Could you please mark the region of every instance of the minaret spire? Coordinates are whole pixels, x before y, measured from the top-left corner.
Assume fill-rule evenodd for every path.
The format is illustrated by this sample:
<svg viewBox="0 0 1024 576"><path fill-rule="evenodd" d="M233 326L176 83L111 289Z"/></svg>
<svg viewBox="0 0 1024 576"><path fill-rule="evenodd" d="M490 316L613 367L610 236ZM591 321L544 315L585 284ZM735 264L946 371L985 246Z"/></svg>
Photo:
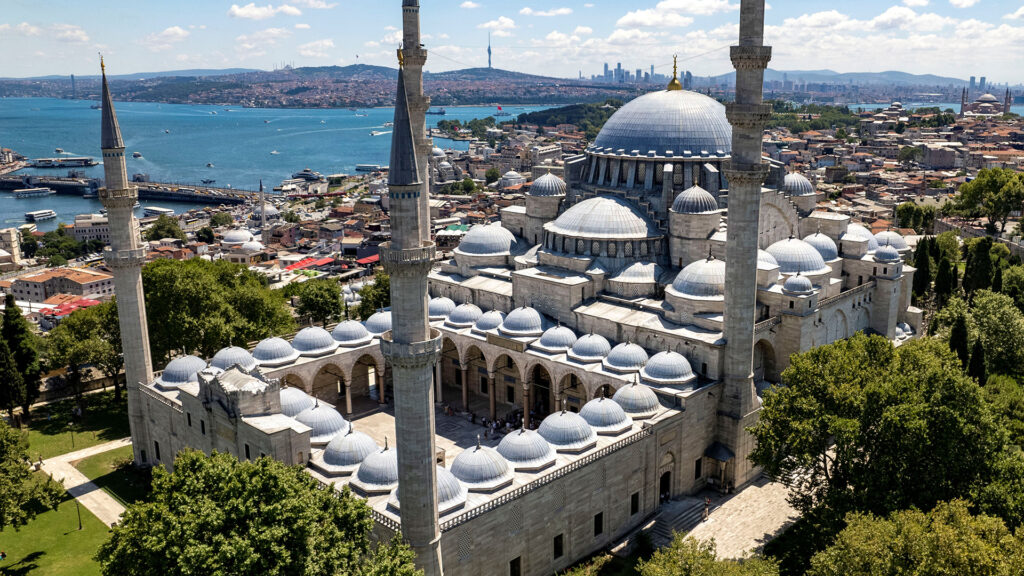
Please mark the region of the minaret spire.
<svg viewBox="0 0 1024 576"><path fill-rule="evenodd" d="M101 99L102 113L101 128L101 148L106 149L124 148L123 141L117 120L112 98L105 73L105 66L102 55L101 57L102 92Z"/></svg>

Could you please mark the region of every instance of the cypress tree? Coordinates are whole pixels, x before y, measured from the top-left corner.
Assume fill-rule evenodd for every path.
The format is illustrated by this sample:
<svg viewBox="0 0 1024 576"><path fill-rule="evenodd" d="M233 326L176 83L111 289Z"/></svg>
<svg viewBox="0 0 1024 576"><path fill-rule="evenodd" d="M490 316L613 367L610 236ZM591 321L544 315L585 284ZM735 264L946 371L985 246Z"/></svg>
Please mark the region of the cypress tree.
<svg viewBox="0 0 1024 576"><path fill-rule="evenodd" d="M22 316L20 308L16 304L12 293L5 296L5 309L3 313L3 324L0 330L0 337L6 342L15 361L17 369L23 380L25 392L22 396L23 415L29 416L29 407L39 395L41 368L35 344L36 337L32 332L26 319Z"/></svg>
<svg viewBox="0 0 1024 576"><path fill-rule="evenodd" d="M976 241L969 252L968 267L964 276L964 288L969 295L978 290L988 289L991 285L993 274L993 268L990 253L992 245L992 240L986 236Z"/></svg>
<svg viewBox="0 0 1024 576"><path fill-rule="evenodd" d="M914 275L912 291L917 298L926 298L930 292L932 275L931 268L931 258L927 251L921 251L919 248L919 255L915 260L915 265L917 269Z"/></svg>
<svg viewBox="0 0 1024 576"><path fill-rule="evenodd" d="M984 347L979 337L975 342L972 352L968 369L968 375L975 379L980 385L984 385L987 381Z"/></svg>
<svg viewBox="0 0 1024 576"><path fill-rule="evenodd" d="M956 278L954 268L947 257L943 257L939 264L935 280L935 291L939 307L943 307L956 288ZM917 283L916 273L914 283Z"/></svg>
<svg viewBox="0 0 1024 576"><path fill-rule="evenodd" d="M951 350L957 354L963 368L967 367L969 359L969 354L968 331L966 323L966 319L964 315L958 316L951 329L948 343Z"/></svg>
<svg viewBox="0 0 1024 576"><path fill-rule="evenodd" d="M997 266L993 277L991 291L1001 293L1003 290L1003 271L1002 267Z"/></svg>
<svg viewBox="0 0 1024 576"><path fill-rule="evenodd" d="M5 340L0 336L0 409L6 410L13 421L13 408L24 404L25 390L24 380L18 368L14 357Z"/></svg>
<svg viewBox="0 0 1024 576"><path fill-rule="evenodd" d="M930 255L929 244L930 246L930 241L928 237L922 237L915 248L914 255L914 266L918 268L922 257Z"/></svg>

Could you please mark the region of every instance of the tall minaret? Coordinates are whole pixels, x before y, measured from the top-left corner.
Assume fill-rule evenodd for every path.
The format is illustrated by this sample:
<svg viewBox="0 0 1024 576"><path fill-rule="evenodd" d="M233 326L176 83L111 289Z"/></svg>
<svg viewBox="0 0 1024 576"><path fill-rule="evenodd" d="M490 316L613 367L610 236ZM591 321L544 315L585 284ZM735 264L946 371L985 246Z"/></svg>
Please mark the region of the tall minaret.
<svg viewBox="0 0 1024 576"><path fill-rule="evenodd" d="M1012 99L1011 92L1008 85L1007 87L1005 96L1004 107L1004 114L1010 114L1012 107Z"/></svg>
<svg viewBox="0 0 1024 576"><path fill-rule="evenodd" d="M433 145L431 139L427 137L425 112L429 109L430 99L423 94L423 69L428 55L421 43L418 0L403 0L403 45L402 50L404 62L405 82L408 87L407 102L417 160L417 172L420 177L421 194L419 198L420 210L419 216L421 240L425 242L430 240L430 220L428 162Z"/></svg>
<svg viewBox="0 0 1024 576"><path fill-rule="evenodd" d="M138 384L149 384L153 379L141 271L145 258L145 251L142 246L139 227L133 213L133 207L138 197L137 189L129 184L124 156L125 149L105 74L105 67L101 57L102 87L102 116L101 143L106 187L99 190L99 197L107 211L111 242L105 253L106 264L113 272L126 376L128 410L135 462L140 465L147 464L156 451L151 445L145 422Z"/></svg>
<svg viewBox="0 0 1024 576"><path fill-rule="evenodd" d="M261 224L261 243L266 247L268 243L268 232L266 224L266 202L264 192L264 188L262 183L262 179L259 180L259 191L260 195L259 200L260 204Z"/></svg>
<svg viewBox="0 0 1024 576"><path fill-rule="evenodd" d="M429 210L422 202L426 197L421 159L417 128L424 125L425 102L419 82L425 53L418 45L418 9L414 0L404 0L406 44L399 52L399 72L389 173L391 241L380 247L380 259L390 276L393 330L382 335L381 349L393 373L399 483L398 489L402 532L416 555L416 565L427 576L442 576L436 485L433 374L440 351L440 333L429 326L427 279L436 251L429 234Z"/></svg>
<svg viewBox="0 0 1024 576"><path fill-rule="evenodd" d="M968 95L966 86L963 90L962 95L959 116L961 118L965 117L967 105Z"/></svg>
<svg viewBox="0 0 1024 576"><path fill-rule="evenodd" d="M757 421L759 407L753 380L753 333L755 318L758 235L761 188L769 168L762 160L762 133L771 116L771 106L762 103L764 71L771 57L771 48L763 45L765 0L741 0L739 45L731 47L731 59L736 70L736 101L727 107L727 116L733 128L731 162L726 174L729 184L726 259L725 327L726 344L724 373L725 387L719 406L719 440L733 451L735 456L732 480L738 485L746 481L751 473L751 466L746 457L754 447L753 437L744 429Z"/></svg>

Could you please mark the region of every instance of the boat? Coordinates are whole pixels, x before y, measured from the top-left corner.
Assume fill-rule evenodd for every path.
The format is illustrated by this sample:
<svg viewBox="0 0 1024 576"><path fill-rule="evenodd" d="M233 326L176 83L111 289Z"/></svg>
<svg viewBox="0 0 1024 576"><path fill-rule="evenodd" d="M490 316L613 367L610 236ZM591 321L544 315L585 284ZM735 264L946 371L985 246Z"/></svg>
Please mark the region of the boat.
<svg viewBox="0 0 1024 576"><path fill-rule="evenodd" d="M144 216L160 216L164 215L168 216L172 216L176 213L171 209L154 206L147 206L144 211Z"/></svg>
<svg viewBox="0 0 1024 576"><path fill-rule="evenodd" d="M143 157L141 153L137 151L132 153L133 158L141 158Z"/></svg>
<svg viewBox="0 0 1024 576"><path fill-rule="evenodd" d="M388 131L382 131L374 130L370 132L371 137L372 136L379 136L389 134L392 132Z"/></svg>
<svg viewBox="0 0 1024 576"><path fill-rule="evenodd" d="M83 199L98 199L98 192L95 190L90 190L83 193L82 196Z"/></svg>
<svg viewBox="0 0 1024 576"><path fill-rule="evenodd" d="M29 166L35 168L56 168L98 166L97 161L90 157L60 157L58 158L40 158L33 161Z"/></svg>
<svg viewBox="0 0 1024 576"><path fill-rule="evenodd" d="M362 114L358 113L353 116L358 117L365 117L368 115L364 113Z"/></svg>
<svg viewBox="0 0 1024 576"><path fill-rule="evenodd" d="M217 112L215 111L211 111L210 114L213 115L217 115Z"/></svg>
<svg viewBox="0 0 1024 576"><path fill-rule="evenodd" d="M265 124L269 124L270 122L270 120L264 120L264 122Z"/></svg>
<svg viewBox="0 0 1024 576"><path fill-rule="evenodd" d="M321 124L326 124L326 121L325 120L321 120L320 123Z"/></svg>
<svg viewBox="0 0 1024 576"><path fill-rule="evenodd" d="M206 165L207 168L214 168L215 166L212 162L208 162Z"/></svg>
<svg viewBox="0 0 1024 576"><path fill-rule="evenodd" d="M432 109L425 112L425 114L432 115L446 115L446 111L444 107L437 109L436 110Z"/></svg>
<svg viewBox="0 0 1024 576"><path fill-rule="evenodd" d="M17 189L13 191L15 198L19 199L41 197L52 195L56 193L54 190L44 187Z"/></svg>
<svg viewBox="0 0 1024 576"><path fill-rule="evenodd" d="M58 147L58 148L55 149L55 153L58 154L63 154L64 152L64 150L63 149Z"/></svg>
<svg viewBox="0 0 1024 576"><path fill-rule="evenodd" d="M135 209L137 209L141 207L141 203L138 201L137 201L133 204L132 208Z"/></svg>
<svg viewBox="0 0 1024 576"><path fill-rule="evenodd" d="M394 123L390 121L386 121L382 126L386 128L389 127L394 127Z"/></svg>
<svg viewBox="0 0 1024 576"><path fill-rule="evenodd" d="M57 216L56 212L50 209L44 209L42 210L38 210L26 212L24 216L27 222L36 222L42 220L55 219Z"/></svg>
<svg viewBox="0 0 1024 576"><path fill-rule="evenodd" d="M381 170L381 166L377 164L356 164L355 170L361 172L373 172Z"/></svg>
<svg viewBox="0 0 1024 576"><path fill-rule="evenodd" d="M90 109L96 110L100 110L102 108L100 104L92 104L90 107Z"/></svg>
<svg viewBox="0 0 1024 576"><path fill-rule="evenodd" d="M504 111L501 106L497 106L497 112L492 115L498 117L511 116L511 113Z"/></svg>
<svg viewBox="0 0 1024 576"><path fill-rule="evenodd" d="M214 184L216 181L213 179L203 179L201 180L202 184L207 185Z"/></svg>
<svg viewBox="0 0 1024 576"><path fill-rule="evenodd" d="M170 132L170 130L169 129L165 129L164 132L165 134L169 134Z"/></svg>
<svg viewBox="0 0 1024 576"><path fill-rule="evenodd" d="M279 151L275 150L273 150L269 153L272 155L276 155L280 154Z"/></svg>

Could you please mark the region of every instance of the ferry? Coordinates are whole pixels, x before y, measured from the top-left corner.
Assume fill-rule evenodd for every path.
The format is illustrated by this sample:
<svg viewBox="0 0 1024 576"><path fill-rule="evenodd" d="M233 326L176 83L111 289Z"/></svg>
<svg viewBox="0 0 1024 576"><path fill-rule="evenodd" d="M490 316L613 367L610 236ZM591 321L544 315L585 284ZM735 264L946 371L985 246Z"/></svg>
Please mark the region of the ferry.
<svg viewBox="0 0 1024 576"><path fill-rule="evenodd" d="M382 126L386 128L390 127L394 127L394 123L390 121L384 122Z"/></svg>
<svg viewBox="0 0 1024 576"><path fill-rule="evenodd" d="M432 115L446 115L446 111L443 107L436 110L431 109L431 110L426 111L425 114Z"/></svg>
<svg viewBox="0 0 1024 576"><path fill-rule="evenodd" d="M276 155L280 154L280 152L276 150L273 150L269 153L272 155Z"/></svg>
<svg viewBox="0 0 1024 576"><path fill-rule="evenodd" d="M61 148L59 147L55 149L55 153L58 154L64 154L64 150Z"/></svg>
<svg viewBox="0 0 1024 576"><path fill-rule="evenodd" d="M85 167L98 165L97 161L90 157L61 157L59 158L40 158L33 161L29 166L35 168L55 168L78 167Z"/></svg>
<svg viewBox="0 0 1024 576"><path fill-rule="evenodd" d="M356 164L355 170L359 172L373 172L381 170L381 166L377 164Z"/></svg>
<svg viewBox="0 0 1024 576"><path fill-rule="evenodd" d="M372 136L378 136L385 135L391 133L390 131L382 131L374 130L370 132L371 137Z"/></svg>
<svg viewBox="0 0 1024 576"><path fill-rule="evenodd" d="M43 187L39 187L35 188L16 189L14 192L15 198L19 199L41 197L55 194L55 191L49 188Z"/></svg>
<svg viewBox="0 0 1024 576"><path fill-rule="evenodd" d="M133 158L139 159L137 158L141 158L144 156L139 152L137 151L132 153Z"/></svg>
<svg viewBox="0 0 1024 576"><path fill-rule="evenodd" d="M165 129L164 132L165 134L169 134L170 132L170 130L169 129Z"/></svg>
<svg viewBox="0 0 1024 576"><path fill-rule="evenodd" d="M57 217L56 212L50 209L45 209L41 210L31 211L24 214L26 221L33 222L44 220L53 219Z"/></svg>
<svg viewBox="0 0 1024 576"><path fill-rule="evenodd" d="M511 113L504 111L501 106L497 106L497 112L492 115L498 117L511 116Z"/></svg>
<svg viewBox="0 0 1024 576"><path fill-rule="evenodd" d="M144 216L159 216L163 215L170 216L174 216L175 212L171 209L154 206L147 206L144 210Z"/></svg>

